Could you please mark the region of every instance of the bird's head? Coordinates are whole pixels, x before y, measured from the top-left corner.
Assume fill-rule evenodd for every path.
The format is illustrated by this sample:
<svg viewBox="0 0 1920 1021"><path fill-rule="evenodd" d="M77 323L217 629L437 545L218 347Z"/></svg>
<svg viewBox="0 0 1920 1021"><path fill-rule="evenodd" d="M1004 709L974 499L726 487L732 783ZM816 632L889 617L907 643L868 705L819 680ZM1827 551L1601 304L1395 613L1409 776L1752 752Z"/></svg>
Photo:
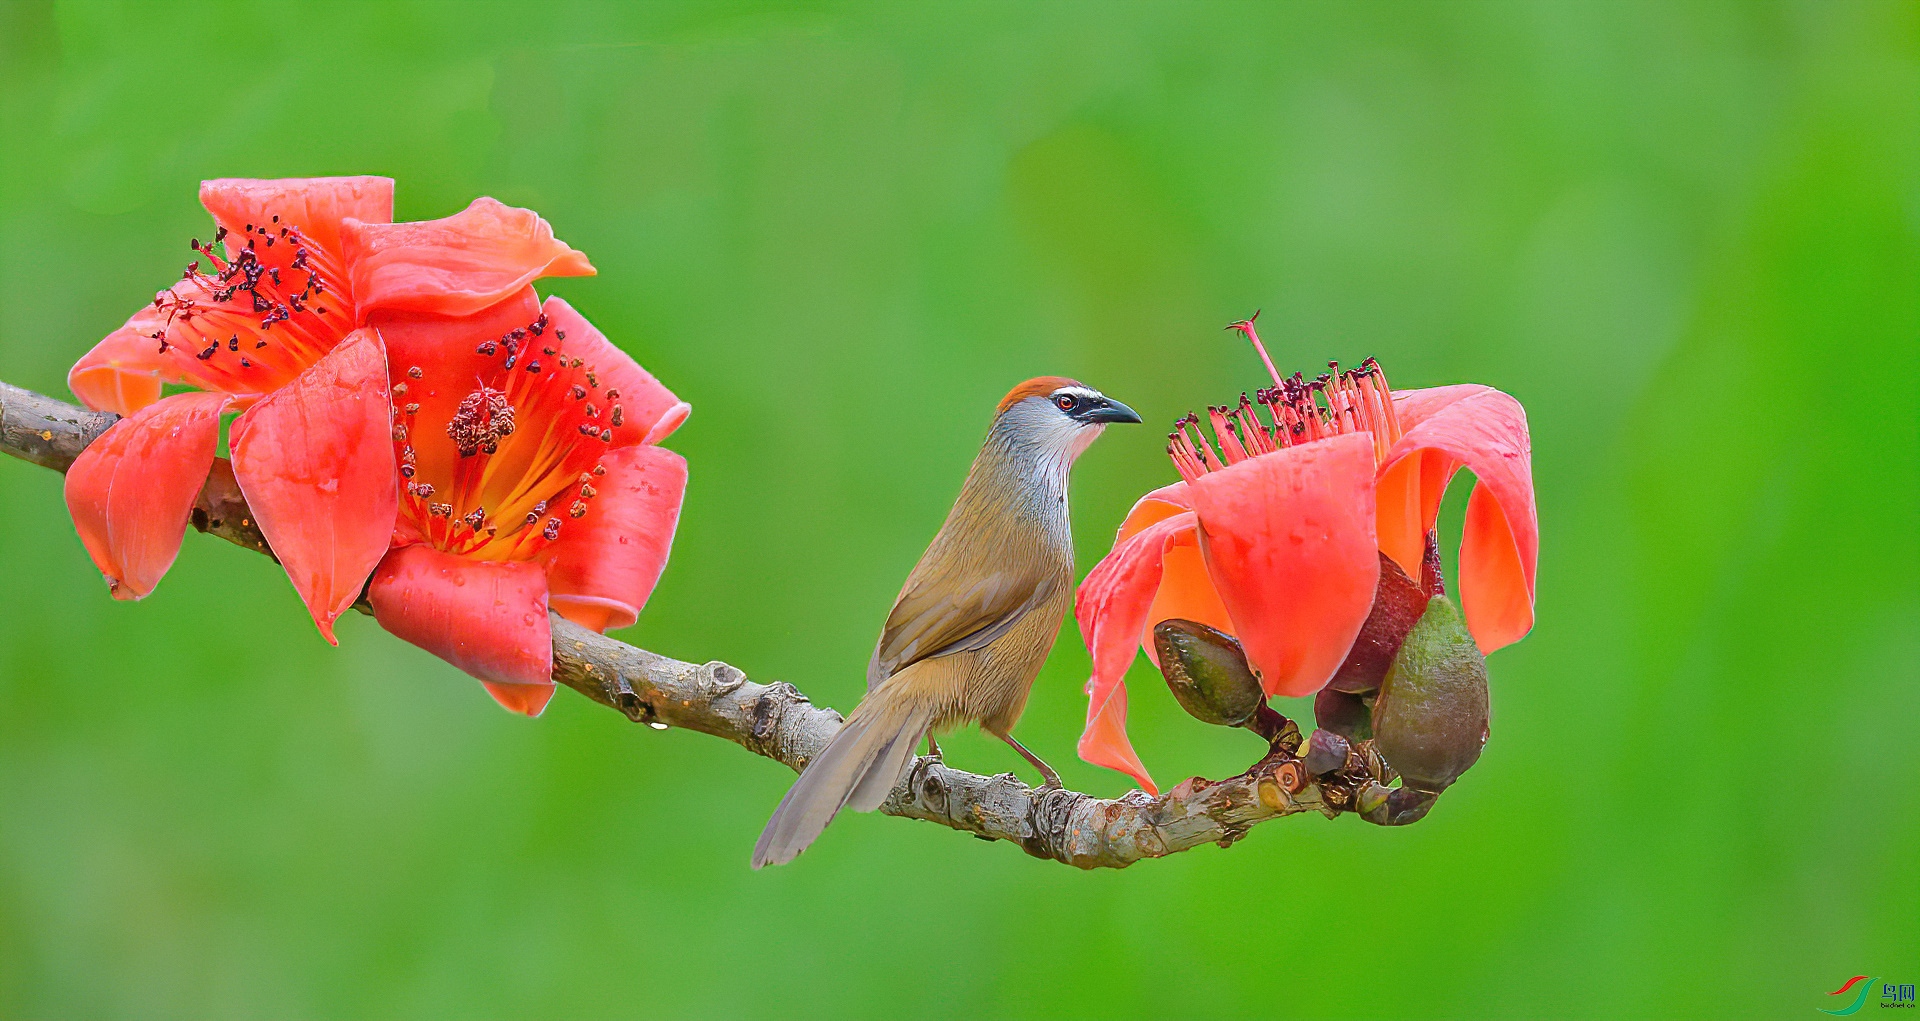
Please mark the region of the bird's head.
<svg viewBox="0 0 1920 1021"><path fill-rule="evenodd" d="M1057 376L1031 378L1012 389L999 403L993 431L1011 443L1069 463L1111 423L1141 423L1141 417L1127 406L1074 379Z"/></svg>

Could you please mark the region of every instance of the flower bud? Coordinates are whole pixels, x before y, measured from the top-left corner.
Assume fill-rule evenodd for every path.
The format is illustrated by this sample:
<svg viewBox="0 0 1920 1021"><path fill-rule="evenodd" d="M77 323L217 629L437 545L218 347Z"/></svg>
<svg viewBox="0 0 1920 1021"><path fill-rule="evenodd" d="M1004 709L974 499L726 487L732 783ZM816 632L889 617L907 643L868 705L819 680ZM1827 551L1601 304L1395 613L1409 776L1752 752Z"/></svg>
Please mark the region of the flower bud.
<svg viewBox="0 0 1920 1021"><path fill-rule="evenodd" d="M1372 608L1344 661L1328 684L1328 689L1357 693L1370 692L1378 688L1405 637L1424 613L1434 581L1425 587L1409 578L1395 561L1382 552L1379 556L1379 576Z"/></svg>
<svg viewBox="0 0 1920 1021"><path fill-rule="evenodd" d="M1454 603L1445 596L1436 595L1401 645L1383 681L1371 713L1376 747L1410 788L1438 794L1476 762L1488 736L1489 703L1485 662Z"/></svg>
<svg viewBox="0 0 1920 1021"><path fill-rule="evenodd" d="M1176 700L1195 718L1208 723L1225 726L1242 726L1251 721L1265 704L1265 694L1249 667L1240 645L1233 637L1205 625L1182 619L1167 619L1154 627L1155 648L1160 668Z"/></svg>

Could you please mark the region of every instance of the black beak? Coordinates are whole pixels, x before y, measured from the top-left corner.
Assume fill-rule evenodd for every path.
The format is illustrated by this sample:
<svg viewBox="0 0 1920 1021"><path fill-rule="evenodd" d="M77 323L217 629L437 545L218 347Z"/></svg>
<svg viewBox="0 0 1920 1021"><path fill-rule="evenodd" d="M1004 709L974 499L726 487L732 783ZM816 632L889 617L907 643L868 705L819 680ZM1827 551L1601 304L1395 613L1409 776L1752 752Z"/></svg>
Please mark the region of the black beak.
<svg viewBox="0 0 1920 1021"><path fill-rule="evenodd" d="M1134 410L1117 401L1102 397L1087 408L1078 416L1083 421L1091 423L1141 423L1142 419Z"/></svg>

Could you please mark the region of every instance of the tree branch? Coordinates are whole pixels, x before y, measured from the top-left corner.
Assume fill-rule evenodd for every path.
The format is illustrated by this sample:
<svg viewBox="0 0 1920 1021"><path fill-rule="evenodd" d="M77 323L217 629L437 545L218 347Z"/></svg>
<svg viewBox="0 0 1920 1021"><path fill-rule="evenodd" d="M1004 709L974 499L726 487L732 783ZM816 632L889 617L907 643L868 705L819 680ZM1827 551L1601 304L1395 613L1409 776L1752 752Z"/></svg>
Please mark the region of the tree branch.
<svg viewBox="0 0 1920 1021"><path fill-rule="evenodd" d="M952 769L933 757L920 757L880 810L887 814L928 821L988 839L1011 841L1033 855L1084 868L1119 867L1207 844L1230 845L1263 820L1312 811L1331 817L1349 810L1381 825L1410 820L1385 803L1391 772L1364 742L1309 776L1297 727L1286 721L1265 757L1241 775L1213 783L1196 777L1155 798L1137 790L1117 799L1101 799L1071 790L1032 788L1008 772L988 777ZM825 748L843 721L839 712L814 705L790 683L753 683L738 669L719 661L696 665L656 654L593 632L553 615L554 679L637 723L683 728L724 738L799 771ZM86 446L109 428L117 416L94 412L0 382L0 451L63 473ZM190 516L195 529L270 556L272 550L254 522L226 460L219 458Z"/></svg>

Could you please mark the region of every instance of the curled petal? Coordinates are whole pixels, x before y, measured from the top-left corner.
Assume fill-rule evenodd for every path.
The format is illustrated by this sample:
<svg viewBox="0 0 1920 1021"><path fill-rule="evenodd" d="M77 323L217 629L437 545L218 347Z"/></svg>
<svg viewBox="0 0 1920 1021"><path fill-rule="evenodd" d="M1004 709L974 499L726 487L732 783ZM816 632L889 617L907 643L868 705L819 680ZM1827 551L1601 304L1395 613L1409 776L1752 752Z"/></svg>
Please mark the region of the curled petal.
<svg viewBox="0 0 1920 1021"><path fill-rule="evenodd" d="M200 190L201 203L228 232L228 250L237 251L253 240L255 253L268 266L283 267L292 262L299 247L309 248L309 260L319 259L337 272L342 250L342 225L349 218L368 223L386 223L392 220L394 182L386 177L352 176L278 179L219 179L203 181ZM301 236L295 240L280 235L281 226L296 228ZM336 288L347 282L336 277L327 281Z"/></svg>
<svg viewBox="0 0 1920 1021"><path fill-rule="evenodd" d="M1488 486L1476 486L1470 495L1464 524L1460 558L1460 588L1467 625L1483 655L1520 640L1533 625L1533 552L1522 559L1521 544L1512 527L1510 517Z"/></svg>
<svg viewBox="0 0 1920 1021"><path fill-rule="evenodd" d="M1231 622L1205 571L1205 567L1196 544L1176 544L1165 551L1162 577L1152 605L1144 621L1140 639L1142 649L1157 666L1159 657L1152 631L1158 623L1171 618L1194 620L1229 634L1233 634ZM1115 547L1156 522L1192 509L1192 500L1188 484L1183 481L1152 491L1137 501L1118 530Z"/></svg>
<svg viewBox="0 0 1920 1021"><path fill-rule="evenodd" d="M269 395L236 420L230 434L235 477L268 541L325 639L334 644L333 622L356 601L368 577L387 550L397 513L398 493L385 354L374 331L365 328L354 333L291 383Z"/></svg>
<svg viewBox="0 0 1920 1021"><path fill-rule="evenodd" d="M1188 483L1182 481L1153 491L1140 498L1130 510L1119 529L1115 540L1116 546L1153 523L1178 513L1192 509L1192 502Z"/></svg>
<svg viewBox="0 0 1920 1021"><path fill-rule="evenodd" d="M687 481L687 464L678 453L648 445L611 450L601 459L607 473L593 483L598 492L587 515L573 524L541 555L547 570L552 608L574 622L599 632L633 625L665 568L676 530Z"/></svg>
<svg viewBox="0 0 1920 1021"><path fill-rule="evenodd" d="M1079 741L1077 751L1084 761L1121 772L1131 777L1147 793L1156 795L1160 792L1131 745L1125 727L1128 704L1128 692L1122 683L1112 688L1101 703L1090 704L1086 726Z"/></svg>
<svg viewBox="0 0 1920 1021"><path fill-rule="evenodd" d="M182 382L181 369L169 355L160 353L160 342L150 335L157 326L143 330L138 324L145 314L145 310L126 325L108 335L74 365L68 375L69 389L90 409L128 415L159 401L164 382Z"/></svg>
<svg viewBox="0 0 1920 1021"><path fill-rule="evenodd" d="M220 394L188 393L166 398L116 423L81 453L65 477L65 496L75 527L88 553L107 580L112 595L118 599L140 599L151 592L176 558L192 507L206 479L217 450L220 416L229 399Z"/></svg>
<svg viewBox="0 0 1920 1021"><path fill-rule="evenodd" d="M552 322L552 327L567 335L560 349L570 357L582 359L595 369L603 390L617 390L623 411L623 425L615 429L612 447L661 442L683 423L692 409L612 342L560 297L548 297L542 307Z"/></svg>
<svg viewBox="0 0 1920 1021"><path fill-rule="evenodd" d="M556 239L549 224L535 213L482 196L459 214L437 220L394 224L349 222L344 229L344 249L357 305L362 314L379 309L459 316L482 311L541 277L592 275L595 271L584 255Z"/></svg>
<svg viewBox="0 0 1920 1021"><path fill-rule="evenodd" d="M1531 449L1524 409L1514 397L1484 386L1463 385L1401 394L1395 402L1406 432L1382 464L1383 505L1390 482L1418 495L1403 498L1405 507L1419 506L1420 520L1403 519L1397 527L1403 532L1417 525L1420 536L1432 528L1446 484L1461 466L1470 469L1479 480L1468 507L1468 519L1461 549L1461 595L1468 624L1484 654L1521 638L1530 629L1538 547L1538 528L1531 470Z"/></svg>
<svg viewBox="0 0 1920 1021"><path fill-rule="evenodd" d="M393 549L382 561L368 589L376 620L389 632L444 659L483 682L495 699L512 711L535 717L543 709L553 690L546 578L540 566L530 562L480 561L459 557L422 544Z"/></svg>
<svg viewBox="0 0 1920 1021"><path fill-rule="evenodd" d="M1129 743L1125 730L1124 676L1144 635L1150 632L1149 615L1160 593L1169 551L1192 548L1197 539L1197 520L1190 510L1162 518L1120 542L1089 573L1076 594L1075 616L1081 634L1093 658L1093 672L1088 684L1089 705L1086 728L1080 740L1079 753L1086 761L1125 772L1150 792L1158 791Z"/></svg>
<svg viewBox="0 0 1920 1021"><path fill-rule="evenodd" d="M1368 615L1378 581L1379 562L1374 525L1374 471L1371 435L1353 432L1260 455L1210 473L1191 483L1201 547L1209 573L1254 669L1268 694L1299 696L1314 693L1336 673Z"/></svg>

